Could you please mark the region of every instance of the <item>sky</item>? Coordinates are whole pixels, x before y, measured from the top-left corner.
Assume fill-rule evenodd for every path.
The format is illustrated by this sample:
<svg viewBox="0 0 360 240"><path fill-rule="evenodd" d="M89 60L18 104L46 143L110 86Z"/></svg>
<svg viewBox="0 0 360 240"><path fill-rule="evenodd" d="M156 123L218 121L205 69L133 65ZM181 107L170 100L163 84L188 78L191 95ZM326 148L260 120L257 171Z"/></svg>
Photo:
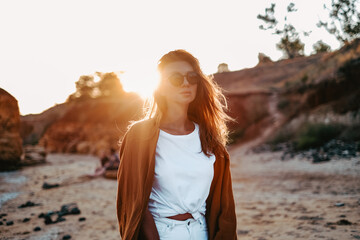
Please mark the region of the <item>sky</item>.
<svg viewBox="0 0 360 240"><path fill-rule="evenodd" d="M256 18L258 14L265 14L265 8L276 2L275 14L282 19L285 10L290 1L284 0L260 0L254 1L232 0L183 0L179 1L165 0L124 1L120 0L63 0L59 1L47 0L0 0L0 86L14 96L18 101L21 115L41 112L57 104L64 102L69 95L75 91L75 83L81 75L88 75L97 72L117 72L124 71L120 78L125 90L138 92L144 95L149 95L156 84L158 78L156 70L156 65L161 56L172 50L185 49L198 58L202 69L207 74L216 73L219 63L227 63L231 71L254 67L258 62L258 53L263 52L274 60L279 60L283 53L275 48L280 37L259 29L262 22ZM305 1L294 0L297 12L288 18L298 30L305 31L313 30L309 38L300 37L305 44L305 54L309 55L313 51L312 46L317 40L322 40L331 46L333 50L340 46L336 39L324 30L315 27L319 19L326 19L327 13L323 8L324 3L329 4L330 0Z"/></svg>

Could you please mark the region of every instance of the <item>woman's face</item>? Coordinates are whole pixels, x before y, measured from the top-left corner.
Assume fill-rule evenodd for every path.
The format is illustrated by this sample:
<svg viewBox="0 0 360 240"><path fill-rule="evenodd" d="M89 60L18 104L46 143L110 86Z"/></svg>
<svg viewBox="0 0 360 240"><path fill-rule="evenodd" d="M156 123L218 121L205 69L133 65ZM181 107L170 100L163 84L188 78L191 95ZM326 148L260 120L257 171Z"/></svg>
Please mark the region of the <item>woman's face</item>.
<svg viewBox="0 0 360 240"><path fill-rule="evenodd" d="M176 62L169 63L165 65L161 74L161 80L160 93L166 100L168 104L175 103L185 104L189 104L195 99L197 90L197 84L190 84L186 76L189 73L194 72L194 70L190 64L184 61L178 61ZM175 75L179 76L179 74L183 76L183 81L181 85L177 86L172 83L170 79Z"/></svg>

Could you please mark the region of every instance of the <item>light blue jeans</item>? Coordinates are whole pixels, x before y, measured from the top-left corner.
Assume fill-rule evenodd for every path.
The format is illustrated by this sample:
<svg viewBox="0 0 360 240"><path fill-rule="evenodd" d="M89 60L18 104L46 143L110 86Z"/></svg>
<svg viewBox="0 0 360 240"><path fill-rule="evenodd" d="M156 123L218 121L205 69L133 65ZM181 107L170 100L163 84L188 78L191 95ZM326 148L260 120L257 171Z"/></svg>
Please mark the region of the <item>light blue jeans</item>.
<svg viewBox="0 0 360 240"><path fill-rule="evenodd" d="M197 220L192 218L184 221L180 221L167 218L158 218L154 217L155 223L161 240L208 240L208 234L205 216L201 215L201 217Z"/></svg>

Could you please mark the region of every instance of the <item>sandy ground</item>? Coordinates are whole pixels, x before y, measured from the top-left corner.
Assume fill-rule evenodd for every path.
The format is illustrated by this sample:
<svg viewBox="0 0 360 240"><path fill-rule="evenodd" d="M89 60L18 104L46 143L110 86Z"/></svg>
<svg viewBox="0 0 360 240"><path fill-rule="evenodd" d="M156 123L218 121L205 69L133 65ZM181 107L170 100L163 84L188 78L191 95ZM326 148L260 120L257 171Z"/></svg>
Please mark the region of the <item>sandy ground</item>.
<svg viewBox="0 0 360 240"><path fill-rule="evenodd" d="M259 240L274 239L360 239L360 158L336 160L319 164L313 164L307 160L295 159L284 161L280 160L281 153L244 154L239 148L230 149L234 195L236 203L237 225L239 239L255 239ZM47 163L43 165L28 167L18 171L0 173L0 214L8 214L0 219L3 223L0 227L0 239L62 239L67 234L71 235L71 239L119 239L115 207L116 191L116 181L102 178L92 179L85 179L80 176L91 173L99 163L94 156L58 154L49 154ZM43 218L38 218L38 214L50 211L58 211L62 205L76 202L82 214L65 216L66 221L53 224L45 225ZM41 188L44 182L51 183L60 183L60 187L46 190ZM42 204L39 206L17 208L28 201ZM41 227L41 231L33 231L36 226ZM13 225L7 226L6 221L13 221ZM30 218L29 222L23 222L23 218ZM86 217L86 221L78 221L82 217ZM335 206L340 203L344 206Z"/></svg>

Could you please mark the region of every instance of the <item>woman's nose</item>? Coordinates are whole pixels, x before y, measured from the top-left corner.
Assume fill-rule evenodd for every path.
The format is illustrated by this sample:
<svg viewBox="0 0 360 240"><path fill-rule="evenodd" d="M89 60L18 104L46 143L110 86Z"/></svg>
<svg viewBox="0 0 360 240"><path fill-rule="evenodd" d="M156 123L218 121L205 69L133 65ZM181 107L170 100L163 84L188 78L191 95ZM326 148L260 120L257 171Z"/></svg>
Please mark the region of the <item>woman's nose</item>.
<svg viewBox="0 0 360 240"><path fill-rule="evenodd" d="M190 85L189 81L188 81L186 76L184 76L184 80L182 86L189 86Z"/></svg>

